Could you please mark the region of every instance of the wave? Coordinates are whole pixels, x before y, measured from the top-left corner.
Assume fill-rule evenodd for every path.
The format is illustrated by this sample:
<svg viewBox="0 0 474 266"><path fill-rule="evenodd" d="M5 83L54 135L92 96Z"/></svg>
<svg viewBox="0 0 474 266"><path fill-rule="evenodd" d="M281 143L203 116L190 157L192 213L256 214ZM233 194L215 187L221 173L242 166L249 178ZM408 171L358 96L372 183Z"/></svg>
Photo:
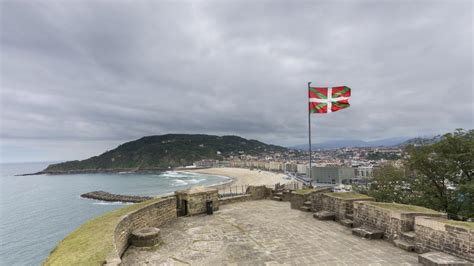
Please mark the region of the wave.
<svg viewBox="0 0 474 266"><path fill-rule="evenodd" d="M205 179L191 179L187 180L188 183L195 184L205 181Z"/></svg>
<svg viewBox="0 0 474 266"><path fill-rule="evenodd" d="M187 182L180 179L174 179L170 181L174 182L175 183L170 185L174 186L181 186L188 185L188 183Z"/></svg>

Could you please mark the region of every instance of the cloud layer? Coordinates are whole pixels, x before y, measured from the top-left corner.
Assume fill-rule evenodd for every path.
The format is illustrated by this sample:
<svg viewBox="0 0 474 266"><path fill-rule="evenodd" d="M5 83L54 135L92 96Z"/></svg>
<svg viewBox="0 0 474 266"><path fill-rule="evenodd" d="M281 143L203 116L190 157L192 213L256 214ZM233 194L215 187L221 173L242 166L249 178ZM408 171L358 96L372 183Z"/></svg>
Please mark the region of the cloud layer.
<svg viewBox="0 0 474 266"><path fill-rule="evenodd" d="M119 143L146 135L176 133L234 134L283 145L305 143L307 136L307 80L321 86L347 85L354 89L350 108L330 115L313 115L314 141L346 138L367 140L400 136L415 136L442 133L459 127L473 128L473 81L472 5L470 1L230 1L223 2L111 1L32 1L1 1L1 140L10 150L33 143L61 144L67 149L79 142ZM84 153L93 155L98 151L88 147Z"/></svg>

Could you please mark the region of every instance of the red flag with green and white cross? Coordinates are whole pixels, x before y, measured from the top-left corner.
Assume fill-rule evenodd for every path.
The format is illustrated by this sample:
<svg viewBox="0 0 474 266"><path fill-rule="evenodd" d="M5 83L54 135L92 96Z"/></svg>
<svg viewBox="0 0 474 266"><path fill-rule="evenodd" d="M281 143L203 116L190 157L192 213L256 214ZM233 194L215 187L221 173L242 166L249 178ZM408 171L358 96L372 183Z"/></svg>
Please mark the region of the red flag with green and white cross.
<svg viewBox="0 0 474 266"><path fill-rule="evenodd" d="M340 86L336 87L309 87L309 113L326 113L335 112L345 108L349 107L350 105L348 100L351 95L351 89L346 86Z"/></svg>

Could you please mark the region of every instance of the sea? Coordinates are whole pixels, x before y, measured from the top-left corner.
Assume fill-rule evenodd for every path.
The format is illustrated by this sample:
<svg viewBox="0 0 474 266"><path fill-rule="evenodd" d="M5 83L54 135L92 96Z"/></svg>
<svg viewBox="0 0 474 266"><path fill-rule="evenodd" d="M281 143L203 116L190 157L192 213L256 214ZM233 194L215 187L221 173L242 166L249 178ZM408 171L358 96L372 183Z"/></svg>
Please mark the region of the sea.
<svg viewBox="0 0 474 266"><path fill-rule="evenodd" d="M40 175L22 176L15 176L20 174L37 172L44 169L49 163L7 163L0 164L0 265L41 265L48 255L58 242L80 225L85 222L106 212L125 206L128 203L112 202L106 202L80 198L81 194L93 191L101 190L116 194L151 196L171 194L176 190L188 188L197 185L209 186L229 182L230 178L221 176L169 171L152 174L123 173L109 174Z"/></svg>

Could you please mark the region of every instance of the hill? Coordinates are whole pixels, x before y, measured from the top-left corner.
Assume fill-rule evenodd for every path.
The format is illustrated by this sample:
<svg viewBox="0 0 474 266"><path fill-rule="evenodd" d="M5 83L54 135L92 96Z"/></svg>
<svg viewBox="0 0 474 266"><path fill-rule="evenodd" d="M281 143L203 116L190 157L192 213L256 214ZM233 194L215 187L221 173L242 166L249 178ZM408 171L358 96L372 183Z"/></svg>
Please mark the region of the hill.
<svg viewBox="0 0 474 266"><path fill-rule="evenodd" d="M265 153L280 152L286 151L286 148L278 146L266 144L256 140L249 140L236 136L219 136L196 134L197 135L179 134L168 134L164 135L150 136L141 138L137 140L125 143L112 150L85 160L79 161L71 161L50 165L41 173L96 171L121 170L162 169L167 169L170 167L178 167L192 164L193 162L204 159L223 159L233 155L245 154L250 155L261 155Z"/></svg>

